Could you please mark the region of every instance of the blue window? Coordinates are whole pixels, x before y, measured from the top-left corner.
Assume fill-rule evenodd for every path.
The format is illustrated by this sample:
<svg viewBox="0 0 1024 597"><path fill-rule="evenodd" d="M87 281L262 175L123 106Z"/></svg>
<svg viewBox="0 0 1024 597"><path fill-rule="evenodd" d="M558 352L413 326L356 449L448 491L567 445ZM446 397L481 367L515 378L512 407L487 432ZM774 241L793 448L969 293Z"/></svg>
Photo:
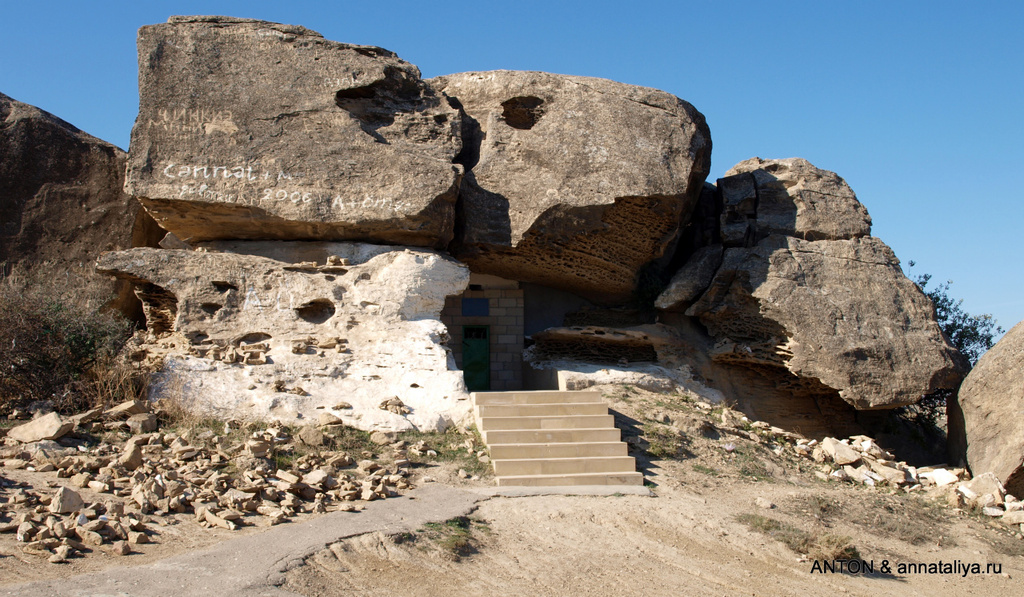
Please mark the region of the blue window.
<svg viewBox="0 0 1024 597"><path fill-rule="evenodd" d="M462 298L462 315L465 316L484 317L489 316L489 300L486 298Z"/></svg>

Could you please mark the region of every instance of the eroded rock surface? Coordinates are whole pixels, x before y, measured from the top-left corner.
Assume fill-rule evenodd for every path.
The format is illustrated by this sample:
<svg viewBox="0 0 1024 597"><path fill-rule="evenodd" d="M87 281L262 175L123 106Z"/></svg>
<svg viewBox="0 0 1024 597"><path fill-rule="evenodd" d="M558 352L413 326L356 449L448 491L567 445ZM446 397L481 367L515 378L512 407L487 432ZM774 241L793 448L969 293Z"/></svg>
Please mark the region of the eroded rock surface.
<svg viewBox="0 0 1024 597"><path fill-rule="evenodd" d="M39 270L39 275L80 278L88 292L105 301L118 291L117 306L130 314L135 300L127 285L117 285L108 277L97 274L92 268L97 252L153 244L159 240L159 231L141 211L137 203L123 192L125 153L116 147L91 136L47 112L0 94L0 264L6 264L6 272Z"/></svg>
<svg viewBox="0 0 1024 597"><path fill-rule="evenodd" d="M1008 492L1016 496L1024 496L1024 425L1021 414L1024 409L1024 321L1015 326L992 348L981 357L964 381L959 391L958 401L962 414L962 431L966 436L966 455L968 464L975 475L991 472L1002 482ZM953 428L955 418L950 416L950 437L956 435L961 431Z"/></svg>
<svg viewBox="0 0 1024 597"><path fill-rule="evenodd" d="M916 285L904 276L895 255L882 241L870 236L870 217L842 179L801 159L761 160L756 158L742 163L729 172L739 172L718 181L721 202L720 237L726 246L722 262L706 290L685 312L699 319L716 341L713 360L757 369L797 395L822 396L835 393L857 409L889 408L910 403L937 390L955 388L966 370L964 358L951 347L938 329L932 304ZM699 262L708 258L698 250L669 287L699 286L704 280ZM659 308L677 307L693 294L677 297L668 291L659 298Z"/></svg>
<svg viewBox="0 0 1024 597"><path fill-rule="evenodd" d="M142 27L139 32L140 112L133 131L126 189L140 200L160 224L183 240L248 239L354 240L443 248L452 239L456 191L462 168L451 161L461 149L459 112L420 78L418 69L385 49L332 42L303 27L224 17L172 17L168 23Z"/></svg>
<svg viewBox="0 0 1024 597"><path fill-rule="evenodd" d="M183 394L195 409L230 417L270 418L290 422L316 421L323 411L339 416L345 424L364 429L405 430L439 430L464 416L469 407L462 376L445 345L446 329L438 319L446 296L460 293L468 283L468 268L435 252L350 244L311 243L278 243L276 258L259 256L266 243L231 243L237 254L202 251L140 249L104 254L98 264L100 270L134 282L146 308L149 335L137 350L135 358L163 358L150 398ZM380 406L392 397L403 403L405 413ZM293 256L325 255L324 261L301 261Z"/></svg>
<svg viewBox="0 0 1024 597"><path fill-rule="evenodd" d="M709 169L711 141L704 117L687 103L665 92L599 79L534 72L498 71L449 75L429 81L460 104L467 115L463 127L464 150L458 160L470 169L460 189L460 234L453 250L476 271L568 290L608 305L629 299L641 266L663 255L677 235L681 220L689 216Z"/></svg>

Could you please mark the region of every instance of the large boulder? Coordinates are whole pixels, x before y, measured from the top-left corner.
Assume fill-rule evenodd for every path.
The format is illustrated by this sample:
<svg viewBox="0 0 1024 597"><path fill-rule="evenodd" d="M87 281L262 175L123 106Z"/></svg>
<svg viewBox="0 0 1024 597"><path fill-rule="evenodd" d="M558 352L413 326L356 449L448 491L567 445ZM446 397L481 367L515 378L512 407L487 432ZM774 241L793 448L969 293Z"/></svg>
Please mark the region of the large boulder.
<svg viewBox="0 0 1024 597"><path fill-rule="evenodd" d="M332 42L303 27L227 17L171 17L168 23L142 27L138 34L140 110L132 135L126 187L162 226L184 240L247 239L354 240L407 245L445 247L453 236L455 196L462 169L451 162L461 149L459 112L422 80L418 69L385 49Z"/></svg>
<svg viewBox="0 0 1024 597"><path fill-rule="evenodd" d="M689 103L662 91L599 79L534 72L498 71L449 75L429 80L464 109L462 162L469 170L460 189L459 232L452 252L476 271L571 291L604 304L622 303L632 296L641 267L663 256L676 240L681 222L689 217L710 167L711 139L704 117Z"/></svg>
<svg viewBox="0 0 1024 597"><path fill-rule="evenodd" d="M870 236L870 218L846 183L833 173L821 170L801 159L761 160L757 158L741 163L717 184L722 213L717 237L726 247L712 278L706 272L719 258L719 244L695 252L657 302L659 309L684 310L688 316L698 317L716 343L711 356L716 362L748 367L777 380L777 386L796 394L825 397L835 394L857 409L891 408L910 403L938 390L956 388L966 370L966 360L950 346L937 325L933 304L912 281L905 277L892 250L878 239Z"/></svg>
<svg viewBox="0 0 1024 597"><path fill-rule="evenodd" d="M445 343L448 333L438 318L447 296L460 294L469 283L467 267L433 251L345 243L211 243L200 250L138 249L103 254L97 268L134 283L146 309L149 336L138 339L132 357L157 368L150 398L184 398L186 408L226 417L274 419L292 423L314 422L324 412L333 413L349 425L365 429L404 430L440 430L469 412L464 382ZM380 408L381 402L396 396L411 412L405 414Z"/></svg>
<svg viewBox="0 0 1024 597"><path fill-rule="evenodd" d="M61 277L66 288L70 280L88 296L104 301L119 293L116 305L130 314L137 303L127 284L117 284L107 276L98 275L92 268L97 252L155 244L162 234L123 189L126 154L121 150L80 130L47 112L0 94L0 261L6 274L16 271L35 277Z"/></svg>
<svg viewBox="0 0 1024 597"><path fill-rule="evenodd" d="M757 366L774 366L837 391L842 399L859 409L890 408L914 402L936 390L954 388L963 376L962 358L948 343L936 324L933 305L913 282L905 277L893 252L879 239L871 237L831 241L807 241L790 236L772 235L751 248L727 248L722 264L707 291L686 313L698 317L718 343L713 356L718 360Z"/></svg>
<svg viewBox="0 0 1024 597"><path fill-rule="evenodd" d="M965 436L967 462L975 476L992 471L1009 492L1017 497L1024 496L1024 321L1015 326L993 347L980 358L960 387L957 400L962 416L950 418L950 437Z"/></svg>

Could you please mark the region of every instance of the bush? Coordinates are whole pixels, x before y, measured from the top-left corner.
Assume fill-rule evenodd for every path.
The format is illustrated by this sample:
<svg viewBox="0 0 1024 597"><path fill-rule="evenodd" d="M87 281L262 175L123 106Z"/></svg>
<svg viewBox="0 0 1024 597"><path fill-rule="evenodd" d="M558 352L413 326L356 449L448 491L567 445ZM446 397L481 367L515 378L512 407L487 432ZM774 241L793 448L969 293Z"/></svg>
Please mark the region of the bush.
<svg viewBox="0 0 1024 597"><path fill-rule="evenodd" d="M952 280L929 289L928 284L933 277L929 274L923 274L913 279L918 286L934 303L939 326L949 339L952 345L956 348L974 365L983 353L993 346L995 337L1006 331L999 326L991 314L971 315L962 309L963 300L952 299L948 293ZM911 261L909 265L913 267L915 262Z"/></svg>
<svg viewBox="0 0 1024 597"><path fill-rule="evenodd" d="M11 277L0 279L0 415L38 400L50 400L57 411L67 414L92 404L101 386L109 382L105 375L100 384L88 376L98 368L112 369L114 357L132 333L132 324L115 312L101 310L100 301L88 295L85 284L70 278L32 281Z"/></svg>

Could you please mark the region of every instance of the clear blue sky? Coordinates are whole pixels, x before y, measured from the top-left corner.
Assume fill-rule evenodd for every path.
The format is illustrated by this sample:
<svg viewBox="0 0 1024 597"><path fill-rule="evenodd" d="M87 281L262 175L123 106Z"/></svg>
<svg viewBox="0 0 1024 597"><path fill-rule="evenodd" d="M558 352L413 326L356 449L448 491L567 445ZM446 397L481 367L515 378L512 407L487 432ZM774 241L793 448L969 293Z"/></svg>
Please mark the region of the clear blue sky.
<svg viewBox="0 0 1024 597"><path fill-rule="evenodd" d="M304 25L333 40L386 47L420 67L425 77L472 70L521 69L599 77L666 90L694 104L708 119L714 146L711 180L746 157L802 157L845 178L874 217L873 233L892 246L903 262L917 261L911 273L932 273L936 280L954 280L951 291L971 313L990 312L1007 329L1024 318L1024 290L1021 239L1024 234L1024 192L1016 178L1024 159L1024 2L798 2L611 2L463 2L233 1L211 2L140 0L115 2L2 0L0 31L0 92L40 107L105 140L126 148L138 105L135 37L138 26L161 22L174 14L220 14Z"/></svg>

